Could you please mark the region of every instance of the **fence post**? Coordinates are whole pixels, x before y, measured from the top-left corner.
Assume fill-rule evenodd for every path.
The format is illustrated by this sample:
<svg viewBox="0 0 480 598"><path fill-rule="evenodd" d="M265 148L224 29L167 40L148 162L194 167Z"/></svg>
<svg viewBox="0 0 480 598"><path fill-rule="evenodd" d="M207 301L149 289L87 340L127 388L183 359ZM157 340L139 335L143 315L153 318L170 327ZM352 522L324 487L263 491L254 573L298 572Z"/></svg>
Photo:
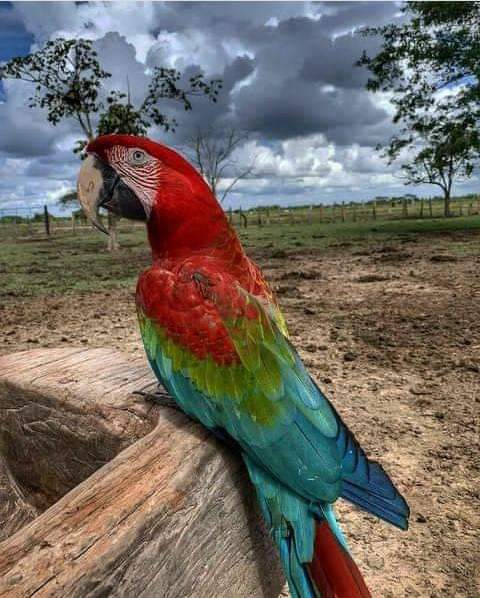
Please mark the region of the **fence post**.
<svg viewBox="0 0 480 598"><path fill-rule="evenodd" d="M229 209L229 217L228 215L229 223L232 224L233 222L233 214L231 206Z"/></svg>
<svg viewBox="0 0 480 598"><path fill-rule="evenodd" d="M405 198L403 198L402 203L402 216L403 218L407 218L408 216L408 212L407 199Z"/></svg>
<svg viewBox="0 0 480 598"><path fill-rule="evenodd" d="M429 210L429 215L431 219L433 217L433 213L432 198L430 197L428 198Z"/></svg>
<svg viewBox="0 0 480 598"><path fill-rule="evenodd" d="M50 219L48 210L47 205L44 205L44 215L45 231L47 236L50 236Z"/></svg>
<svg viewBox="0 0 480 598"><path fill-rule="evenodd" d="M28 217L27 215L28 221L28 233L31 237L33 235L32 220L32 212L30 208L28 210Z"/></svg>
<svg viewBox="0 0 480 598"><path fill-rule="evenodd" d="M75 234L76 225L76 221L75 214L76 213L72 212L71 217L71 221L72 233Z"/></svg>
<svg viewBox="0 0 480 598"><path fill-rule="evenodd" d="M423 218L424 216L424 200L422 196L420 203L420 218Z"/></svg>
<svg viewBox="0 0 480 598"><path fill-rule="evenodd" d="M345 203L346 202L342 201L341 210L341 218L342 222L345 222Z"/></svg>
<svg viewBox="0 0 480 598"><path fill-rule="evenodd" d="M357 205L355 201L353 204L353 221L356 222L357 220Z"/></svg>
<svg viewBox="0 0 480 598"><path fill-rule="evenodd" d="M259 227L262 227L262 221L260 208L257 208L257 223Z"/></svg>
<svg viewBox="0 0 480 598"><path fill-rule="evenodd" d="M377 218L377 209L376 200L374 200L372 206L372 212L373 220L376 220Z"/></svg>
<svg viewBox="0 0 480 598"><path fill-rule="evenodd" d="M459 215L462 216L463 216L463 202L461 199L459 202Z"/></svg>
<svg viewBox="0 0 480 598"><path fill-rule="evenodd" d="M322 223L324 218L324 209L323 205L320 205L319 212L319 219L320 223Z"/></svg>

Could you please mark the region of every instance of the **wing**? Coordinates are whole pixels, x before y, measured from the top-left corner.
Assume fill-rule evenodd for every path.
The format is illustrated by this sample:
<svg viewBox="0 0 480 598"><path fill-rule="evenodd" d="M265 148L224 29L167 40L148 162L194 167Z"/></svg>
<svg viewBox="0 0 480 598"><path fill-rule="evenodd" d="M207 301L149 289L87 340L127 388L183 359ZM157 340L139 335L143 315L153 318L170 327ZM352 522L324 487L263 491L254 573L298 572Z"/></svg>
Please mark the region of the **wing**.
<svg viewBox="0 0 480 598"><path fill-rule="evenodd" d="M284 483L311 500L335 501L341 490L341 456L337 446L339 424L334 410L312 381L295 350L287 339L279 310L273 304L266 304L242 288L228 275L188 269L173 273L153 268L141 277L137 291L137 299L141 332L148 357L156 374L184 410L210 428L222 428L237 441L244 451Z"/></svg>
<svg viewBox="0 0 480 598"><path fill-rule="evenodd" d="M296 351L289 341L282 316L268 292L262 297L241 286L232 276L197 267L192 263L174 272L153 268L142 275L136 292L141 331L148 357L156 374L184 411L212 430L224 429L251 458L287 486L310 501L333 502L341 495L363 508L400 527L407 526L408 507L380 465L368 460L363 451L332 406L310 377Z"/></svg>

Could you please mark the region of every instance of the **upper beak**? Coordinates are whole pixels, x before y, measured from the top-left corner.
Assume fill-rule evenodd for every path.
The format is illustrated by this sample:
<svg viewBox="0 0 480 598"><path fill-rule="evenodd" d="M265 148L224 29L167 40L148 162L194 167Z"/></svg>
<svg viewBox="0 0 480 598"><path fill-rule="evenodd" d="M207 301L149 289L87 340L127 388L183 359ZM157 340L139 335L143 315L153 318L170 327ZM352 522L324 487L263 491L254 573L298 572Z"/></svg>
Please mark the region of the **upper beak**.
<svg viewBox="0 0 480 598"><path fill-rule="evenodd" d="M102 207L127 218L146 221L147 217L141 201L136 195L120 178L114 169L91 153L83 162L79 173L77 182L78 198L85 214L95 227L107 234L109 233L100 222L98 216L98 209Z"/></svg>
<svg viewBox="0 0 480 598"><path fill-rule="evenodd" d="M103 193L104 181L98 159L92 155L88 155L82 164L77 181L77 191L79 200L86 217L91 221L93 225L103 232L108 234L108 232L99 221L98 215L98 211L102 198Z"/></svg>

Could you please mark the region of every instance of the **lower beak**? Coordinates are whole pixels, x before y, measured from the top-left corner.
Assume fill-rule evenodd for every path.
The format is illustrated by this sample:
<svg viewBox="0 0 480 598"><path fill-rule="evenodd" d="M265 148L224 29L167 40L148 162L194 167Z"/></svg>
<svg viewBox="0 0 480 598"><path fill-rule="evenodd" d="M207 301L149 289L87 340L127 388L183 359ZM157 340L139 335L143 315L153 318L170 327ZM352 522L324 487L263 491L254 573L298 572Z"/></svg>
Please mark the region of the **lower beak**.
<svg viewBox="0 0 480 598"><path fill-rule="evenodd" d="M98 211L102 207L120 216L131 219L144 221L148 219L141 202L134 192L122 181L114 169L100 160L95 155L88 155L81 167L78 177L77 183L78 197L83 210L86 216L96 228L107 234L108 232L99 220Z"/></svg>

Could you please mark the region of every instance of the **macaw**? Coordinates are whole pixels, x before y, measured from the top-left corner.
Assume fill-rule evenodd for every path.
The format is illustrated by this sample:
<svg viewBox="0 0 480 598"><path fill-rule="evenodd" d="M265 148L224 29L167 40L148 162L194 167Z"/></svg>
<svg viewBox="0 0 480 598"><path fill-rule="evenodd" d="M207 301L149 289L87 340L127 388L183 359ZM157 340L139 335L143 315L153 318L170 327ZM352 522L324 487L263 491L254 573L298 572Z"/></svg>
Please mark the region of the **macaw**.
<svg viewBox="0 0 480 598"><path fill-rule="evenodd" d="M140 275L135 293L139 323L146 354L156 376L182 410L217 435L231 441L241 453L257 495L265 521L277 545L292 598L362 598L370 595L334 514L334 504L340 497L402 529L408 528L409 507L379 463L369 460L350 430L308 372L291 342L279 305L260 269L246 254L237 235L206 182L187 160L171 149L147 138L115 134L99 137L88 144L78 180L78 196L88 218L101 230L98 214L99 206L123 217L145 222L152 254L152 266Z"/></svg>

